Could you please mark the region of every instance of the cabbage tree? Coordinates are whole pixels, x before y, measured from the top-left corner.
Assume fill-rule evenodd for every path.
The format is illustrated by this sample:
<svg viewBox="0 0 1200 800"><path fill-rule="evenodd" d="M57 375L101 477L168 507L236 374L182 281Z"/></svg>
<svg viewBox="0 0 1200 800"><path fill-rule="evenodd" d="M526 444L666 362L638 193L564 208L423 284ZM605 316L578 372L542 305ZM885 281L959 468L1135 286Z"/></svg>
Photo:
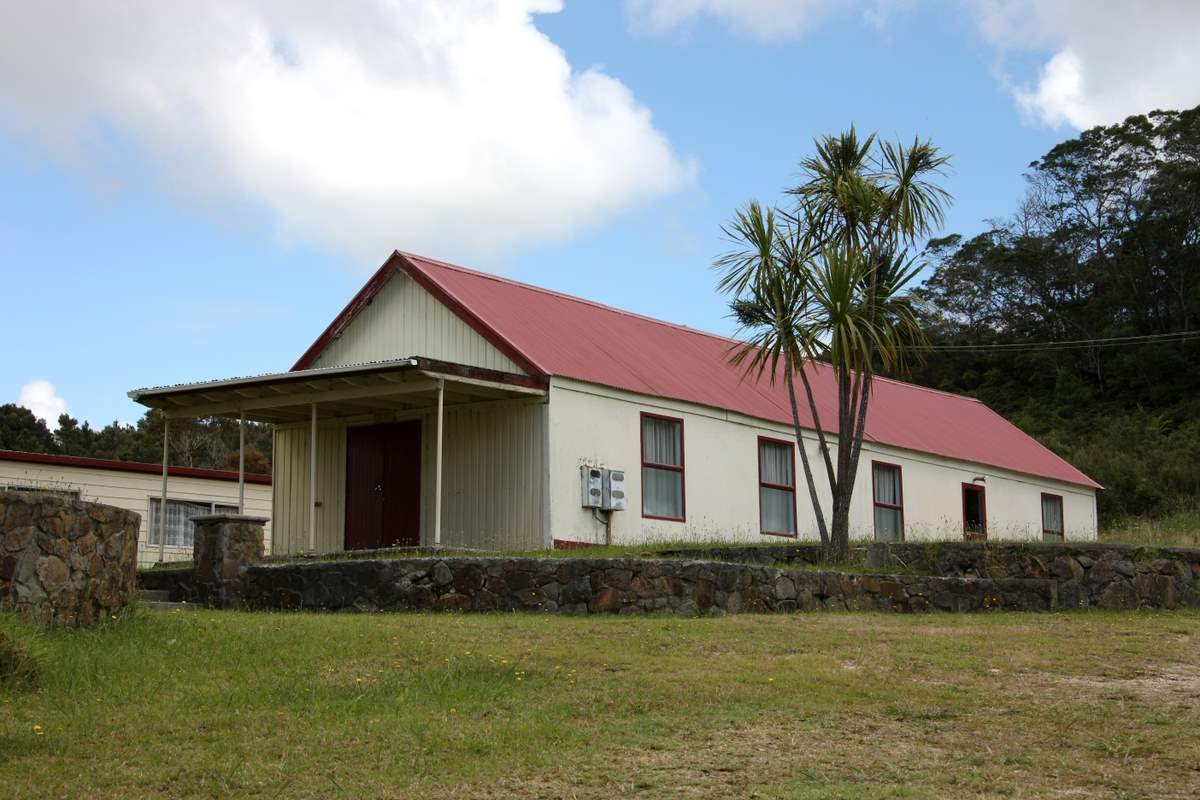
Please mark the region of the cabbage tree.
<svg viewBox="0 0 1200 800"><path fill-rule="evenodd" d="M816 142L816 154L801 162L803 182L788 192L795 205L782 211L751 202L722 229L735 247L716 261L720 290L731 295L730 308L740 324L739 345L730 351L730 361L757 379L782 380L787 387L798 450L827 561L844 561L849 555L849 515L874 379L877 372L902 373L927 345L907 289L922 267L908 252L941 224L950 195L933 180L944 172L948 159L930 143L916 140L910 145L879 142L873 134L861 141L853 128L837 136L825 136ZM820 417L811 380L813 362L824 362L832 369L837 390L836 428ZM819 462L815 469L806 448L796 388L798 378L812 420ZM817 493L816 471L822 472L831 492L828 514Z"/></svg>

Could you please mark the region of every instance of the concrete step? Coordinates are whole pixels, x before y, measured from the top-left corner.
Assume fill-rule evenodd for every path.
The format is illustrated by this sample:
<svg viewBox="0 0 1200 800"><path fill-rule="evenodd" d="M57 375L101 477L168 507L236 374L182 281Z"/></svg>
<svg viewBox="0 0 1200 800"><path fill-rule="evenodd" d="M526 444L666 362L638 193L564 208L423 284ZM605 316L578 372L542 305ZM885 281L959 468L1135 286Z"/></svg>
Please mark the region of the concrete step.
<svg viewBox="0 0 1200 800"><path fill-rule="evenodd" d="M149 601L143 600L140 605L145 608L161 611L190 611L195 610L199 607L194 604L180 603L164 601L151 600Z"/></svg>
<svg viewBox="0 0 1200 800"><path fill-rule="evenodd" d="M144 602L168 602L170 599L169 591L165 590L141 589L138 592L138 598Z"/></svg>

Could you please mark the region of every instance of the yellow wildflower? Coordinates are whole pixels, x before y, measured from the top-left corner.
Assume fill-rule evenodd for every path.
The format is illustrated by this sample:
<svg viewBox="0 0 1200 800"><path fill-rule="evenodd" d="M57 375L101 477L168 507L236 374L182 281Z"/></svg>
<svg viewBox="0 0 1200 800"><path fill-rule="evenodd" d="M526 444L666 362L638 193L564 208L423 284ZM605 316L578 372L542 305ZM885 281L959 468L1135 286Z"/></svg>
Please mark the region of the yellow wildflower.
<svg viewBox="0 0 1200 800"><path fill-rule="evenodd" d="M42 726L38 724L34 724L32 727L33 733L37 736L42 736L44 733Z"/></svg>

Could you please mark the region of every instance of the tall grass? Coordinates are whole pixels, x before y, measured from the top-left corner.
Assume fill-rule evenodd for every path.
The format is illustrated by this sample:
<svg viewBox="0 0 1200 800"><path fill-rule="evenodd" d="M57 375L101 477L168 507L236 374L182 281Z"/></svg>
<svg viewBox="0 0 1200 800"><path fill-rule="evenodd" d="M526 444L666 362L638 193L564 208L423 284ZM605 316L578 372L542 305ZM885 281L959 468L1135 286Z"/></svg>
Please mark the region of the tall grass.
<svg viewBox="0 0 1200 800"><path fill-rule="evenodd" d="M1103 520L1100 536L1100 540L1105 542L1134 544L1146 546L1200 546L1200 509L1178 511L1161 517L1116 516Z"/></svg>

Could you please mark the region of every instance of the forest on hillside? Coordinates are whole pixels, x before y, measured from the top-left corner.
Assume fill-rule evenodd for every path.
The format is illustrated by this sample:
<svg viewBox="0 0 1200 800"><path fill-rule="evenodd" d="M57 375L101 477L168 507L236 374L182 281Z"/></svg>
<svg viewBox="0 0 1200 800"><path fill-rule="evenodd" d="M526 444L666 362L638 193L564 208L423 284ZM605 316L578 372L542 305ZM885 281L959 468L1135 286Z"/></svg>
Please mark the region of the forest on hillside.
<svg viewBox="0 0 1200 800"><path fill-rule="evenodd" d="M147 411L135 425L114 422L97 429L66 414L60 415L55 431L26 408L13 404L0 405L0 449L154 463L162 463L163 418L156 410ZM237 469L239 433L237 420L214 418L201 419L172 419L170 427L170 464L180 466L220 469ZM273 436L272 425L247 421L245 467L248 472L270 473Z"/></svg>
<svg viewBox="0 0 1200 800"><path fill-rule="evenodd" d="M1200 107L1184 111L1157 111L1110 126L1094 128L1060 144L1029 166L1026 195L1015 210L984 233L969 239L954 235L931 242L926 253L933 270L920 289L922 324L936 348L909 378L921 384L977 397L1103 484L1099 507L1109 517L1126 515L1165 516L1200 507L1200 236Z"/></svg>

